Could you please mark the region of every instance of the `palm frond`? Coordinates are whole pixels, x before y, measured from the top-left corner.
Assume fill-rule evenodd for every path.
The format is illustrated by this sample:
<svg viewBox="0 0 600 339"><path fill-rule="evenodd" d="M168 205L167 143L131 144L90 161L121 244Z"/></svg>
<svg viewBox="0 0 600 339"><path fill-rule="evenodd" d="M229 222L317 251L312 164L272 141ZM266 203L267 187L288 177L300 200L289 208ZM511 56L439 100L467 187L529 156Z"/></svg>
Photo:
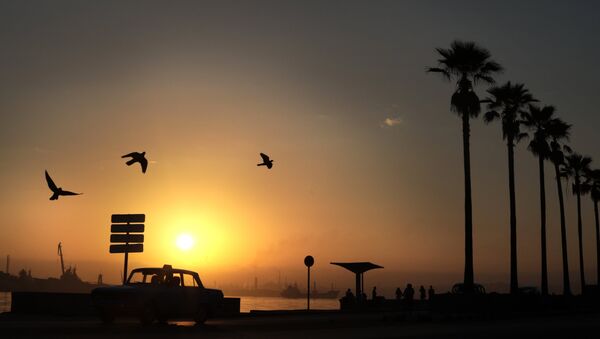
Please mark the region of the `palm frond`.
<svg viewBox="0 0 600 339"><path fill-rule="evenodd" d="M454 78L459 79L465 77L476 83L480 81L490 83L494 83L493 75L501 72L502 68L498 63L491 59L491 55L489 51L473 42L467 41L454 40L448 49L444 48L435 48L436 52L442 57L437 60L439 67L434 67L428 68L427 72L436 72L441 74L446 78Z"/></svg>
<svg viewBox="0 0 600 339"><path fill-rule="evenodd" d="M571 147L567 145L563 145L563 148L567 153L572 154L573 152L572 148Z"/></svg>
<svg viewBox="0 0 600 339"><path fill-rule="evenodd" d="M429 67L426 69L426 73L440 73L444 79L449 80L451 80L451 74L445 69L434 67Z"/></svg>
<svg viewBox="0 0 600 339"><path fill-rule="evenodd" d="M525 132L521 132L516 135L516 141L519 142L523 139L524 139L529 137L529 134Z"/></svg>
<svg viewBox="0 0 600 339"><path fill-rule="evenodd" d="M495 81L491 75L477 74L476 73L473 77L474 83L477 84L480 82L484 82L490 84L494 84L495 82Z"/></svg>
<svg viewBox="0 0 600 339"><path fill-rule="evenodd" d="M500 118L500 114L498 112L494 111L489 111L484 114L484 122L486 123L490 123L494 121L495 120Z"/></svg>

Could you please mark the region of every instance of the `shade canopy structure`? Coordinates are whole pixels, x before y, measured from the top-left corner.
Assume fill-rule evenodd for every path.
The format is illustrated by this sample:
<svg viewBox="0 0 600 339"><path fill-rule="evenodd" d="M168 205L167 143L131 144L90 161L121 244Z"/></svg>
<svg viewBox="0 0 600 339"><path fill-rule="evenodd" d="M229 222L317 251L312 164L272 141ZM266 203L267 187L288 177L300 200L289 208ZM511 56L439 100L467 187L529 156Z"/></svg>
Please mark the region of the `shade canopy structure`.
<svg viewBox="0 0 600 339"><path fill-rule="evenodd" d="M340 266L354 273L355 273L356 287L356 297L360 300L362 293L362 286L363 276L362 278L363 273L370 270L384 267L370 262L350 262L346 263L336 262L331 262L332 265Z"/></svg>

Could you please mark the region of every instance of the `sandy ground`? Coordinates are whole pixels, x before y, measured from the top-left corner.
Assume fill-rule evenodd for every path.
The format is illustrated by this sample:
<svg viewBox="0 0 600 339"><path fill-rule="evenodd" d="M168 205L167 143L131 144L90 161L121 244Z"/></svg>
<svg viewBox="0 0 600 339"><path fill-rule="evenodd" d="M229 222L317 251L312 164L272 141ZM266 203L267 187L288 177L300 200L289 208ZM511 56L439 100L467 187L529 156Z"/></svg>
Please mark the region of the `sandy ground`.
<svg viewBox="0 0 600 339"><path fill-rule="evenodd" d="M0 338L170 338L338 338L508 338L512 339L521 338L598 338L600 334L600 314L558 315L539 317L528 316L508 319L474 320L449 320L445 319L427 320L407 318L397 314L324 314L276 316L272 315L209 320L204 326L196 326L191 322L170 322L169 324L141 327L137 321L124 319L108 326L93 318L55 318L26 316L16 317L5 314L0 316Z"/></svg>

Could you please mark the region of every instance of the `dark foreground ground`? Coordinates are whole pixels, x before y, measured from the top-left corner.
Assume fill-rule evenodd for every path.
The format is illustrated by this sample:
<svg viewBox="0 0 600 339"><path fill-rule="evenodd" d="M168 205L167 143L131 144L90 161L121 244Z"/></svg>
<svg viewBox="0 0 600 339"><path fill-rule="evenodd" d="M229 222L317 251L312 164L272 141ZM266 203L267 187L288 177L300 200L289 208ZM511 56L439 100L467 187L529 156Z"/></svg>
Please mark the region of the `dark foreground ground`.
<svg viewBox="0 0 600 339"><path fill-rule="evenodd" d="M462 338L507 338L511 339L524 338L600 338L600 314L571 314L536 316L515 316L503 319L462 319L410 317L399 313L357 314L322 313L317 314L265 315L248 315L235 318L210 320L203 326L196 326L190 322L170 322L169 324L141 327L137 321L124 319L108 326L102 324L95 318L79 318L24 316L0 314L0 338L145 338L312 338Z"/></svg>

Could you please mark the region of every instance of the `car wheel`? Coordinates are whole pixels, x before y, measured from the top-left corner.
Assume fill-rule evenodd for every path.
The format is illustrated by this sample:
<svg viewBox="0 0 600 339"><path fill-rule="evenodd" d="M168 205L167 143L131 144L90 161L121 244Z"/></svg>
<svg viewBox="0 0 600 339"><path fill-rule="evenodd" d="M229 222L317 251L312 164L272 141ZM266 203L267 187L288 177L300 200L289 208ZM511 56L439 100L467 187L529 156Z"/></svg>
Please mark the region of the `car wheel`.
<svg viewBox="0 0 600 339"><path fill-rule="evenodd" d="M200 325L205 323L208 317L208 315L207 310L203 307L196 312L196 313L194 317L196 324Z"/></svg>
<svg viewBox="0 0 600 339"><path fill-rule="evenodd" d="M140 315L140 320L141 324L146 326L152 324L156 318L154 310L152 307L144 307Z"/></svg>

